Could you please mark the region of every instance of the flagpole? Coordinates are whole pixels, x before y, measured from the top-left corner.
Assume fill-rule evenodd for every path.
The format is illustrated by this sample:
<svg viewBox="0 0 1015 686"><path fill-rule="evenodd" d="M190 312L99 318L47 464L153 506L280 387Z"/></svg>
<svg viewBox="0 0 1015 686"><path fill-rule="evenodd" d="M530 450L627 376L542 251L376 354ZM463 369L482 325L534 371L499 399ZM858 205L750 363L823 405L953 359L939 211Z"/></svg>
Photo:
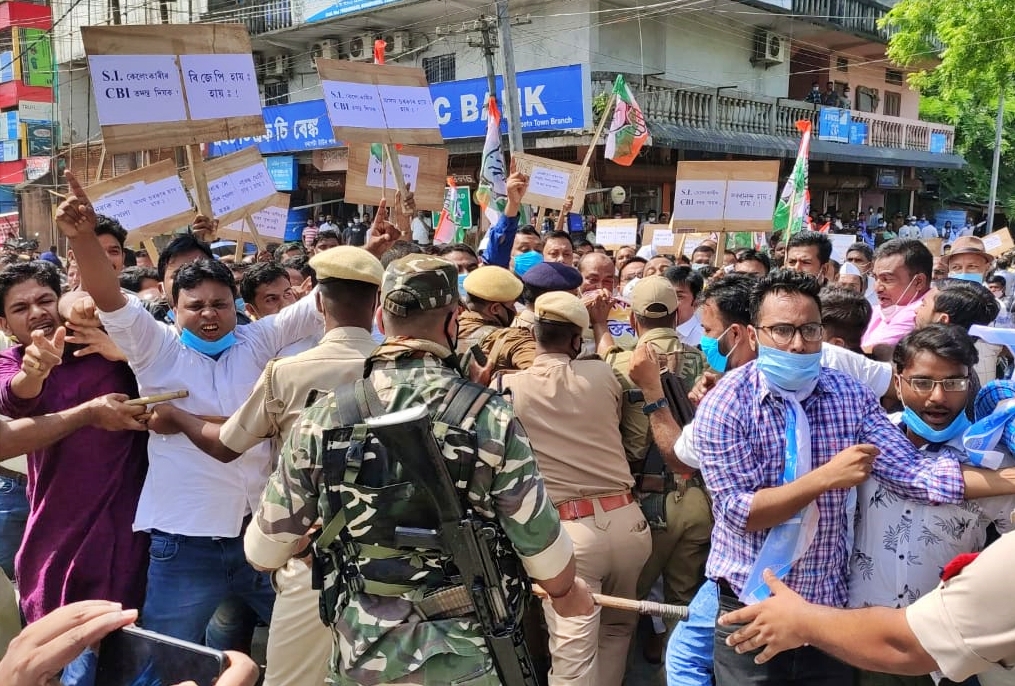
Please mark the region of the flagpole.
<svg viewBox="0 0 1015 686"><path fill-rule="evenodd" d="M581 167L588 166L594 154L599 140L602 135L611 114L617 98L617 94L613 92L604 110Z"/></svg>

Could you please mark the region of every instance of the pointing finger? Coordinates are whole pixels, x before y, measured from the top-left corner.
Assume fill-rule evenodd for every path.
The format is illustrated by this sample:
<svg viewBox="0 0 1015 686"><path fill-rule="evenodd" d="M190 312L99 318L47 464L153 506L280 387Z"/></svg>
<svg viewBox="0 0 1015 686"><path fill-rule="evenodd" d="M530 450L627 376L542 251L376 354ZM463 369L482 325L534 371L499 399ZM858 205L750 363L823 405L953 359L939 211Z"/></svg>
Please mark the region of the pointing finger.
<svg viewBox="0 0 1015 686"><path fill-rule="evenodd" d="M85 203L89 202L87 195L84 189L80 184L75 175L68 169L65 173L65 178L69 185L74 196Z"/></svg>

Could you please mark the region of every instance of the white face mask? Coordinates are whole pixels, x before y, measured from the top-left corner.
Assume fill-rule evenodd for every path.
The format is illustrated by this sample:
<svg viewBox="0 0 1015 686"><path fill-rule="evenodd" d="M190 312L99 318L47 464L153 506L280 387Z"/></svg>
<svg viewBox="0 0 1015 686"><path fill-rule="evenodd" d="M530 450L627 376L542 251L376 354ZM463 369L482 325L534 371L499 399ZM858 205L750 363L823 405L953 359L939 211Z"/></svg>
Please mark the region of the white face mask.
<svg viewBox="0 0 1015 686"><path fill-rule="evenodd" d="M897 313L900 306L899 303L905 296L909 289L913 284L915 280L915 275L897 299L894 304L886 307L881 306L880 309L883 319L890 322L896 313Z"/></svg>

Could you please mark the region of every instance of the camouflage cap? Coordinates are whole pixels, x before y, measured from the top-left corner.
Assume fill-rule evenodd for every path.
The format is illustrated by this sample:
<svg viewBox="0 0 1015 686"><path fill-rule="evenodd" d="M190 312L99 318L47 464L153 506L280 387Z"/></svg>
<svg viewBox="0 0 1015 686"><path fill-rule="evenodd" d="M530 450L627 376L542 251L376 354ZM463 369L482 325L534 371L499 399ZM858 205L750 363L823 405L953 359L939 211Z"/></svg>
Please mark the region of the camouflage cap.
<svg viewBox="0 0 1015 686"><path fill-rule="evenodd" d="M410 254L390 263L386 269L381 287L381 303L384 311L399 317L405 317L412 311L425 311L443 308L457 301L459 297L457 267L447 260L424 254Z"/></svg>

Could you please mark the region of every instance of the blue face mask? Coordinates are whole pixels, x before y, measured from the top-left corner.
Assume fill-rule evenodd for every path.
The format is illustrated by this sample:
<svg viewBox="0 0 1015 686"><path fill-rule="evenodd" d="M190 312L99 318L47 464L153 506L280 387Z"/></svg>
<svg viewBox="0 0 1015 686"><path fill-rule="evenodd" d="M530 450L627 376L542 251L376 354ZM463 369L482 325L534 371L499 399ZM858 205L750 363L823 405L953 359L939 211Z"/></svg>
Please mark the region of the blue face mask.
<svg viewBox="0 0 1015 686"><path fill-rule="evenodd" d="M221 338L215 341L207 341L197 336L187 329L182 329L180 336L181 343L186 347L209 357L216 358L222 353L237 342L235 334L232 330Z"/></svg>
<svg viewBox="0 0 1015 686"><path fill-rule="evenodd" d="M700 346L705 356L706 361L711 368L720 373L725 373L727 369L729 355L732 353L733 349L725 355L720 352L719 342L725 335L731 327L727 327L717 338L713 338L702 335L700 341Z"/></svg>
<svg viewBox="0 0 1015 686"><path fill-rule="evenodd" d="M945 429L935 430L922 420L917 413L907 406L904 406L902 420L906 427L922 438L932 443L946 443L963 433L970 427L971 423L964 411L959 413L953 421Z"/></svg>
<svg viewBox="0 0 1015 686"><path fill-rule="evenodd" d="M245 312L245 302L243 298L235 298L234 301L234 305L237 312Z"/></svg>
<svg viewBox="0 0 1015 686"><path fill-rule="evenodd" d="M978 273L958 273L956 274L950 274L948 278L963 280L980 284L983 284L984 278L982 274Z"/></svg>
<svg viewBox="0 0 1015 686"><path fill-rule="evenodd" d="M458 291L461 298L467 298L467 293L464 286L464 282L468 275L467 273L465 274L460 274L458 277Z"/></svg>
<svg viewBox="0 0 1015 686"><path fill-rule="evenodd" d="M534 266L544 261L541 253L534 251L528 251L514 256L514 271L519 276L523 275Z"/></svg>
<svg viewBox="0 0 1015 686"><path fill-rule="evenodd" d="M789 352L759 344L758 355L756 365L771 384L788 391L797 391L816 380L821 370L821 352L806 354Z"/></svg>

